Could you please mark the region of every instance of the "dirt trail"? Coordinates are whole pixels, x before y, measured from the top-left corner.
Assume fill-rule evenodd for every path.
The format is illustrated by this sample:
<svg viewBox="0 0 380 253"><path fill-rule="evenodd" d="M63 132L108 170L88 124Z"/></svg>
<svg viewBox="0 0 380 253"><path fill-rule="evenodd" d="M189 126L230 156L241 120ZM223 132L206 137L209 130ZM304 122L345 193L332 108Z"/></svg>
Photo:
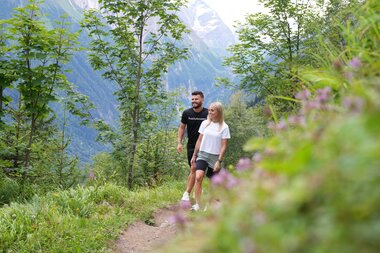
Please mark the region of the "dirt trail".
<svg viewBox="0 0 380 253"><path fill-rule="evenodd" d="M155 225L151 226L141 221L136 222L131 225L122 233L117 241L115 248L114 253L140 253L155 252L159 248L163 246L168 240L174 238L177 230L176 225L171 221L171 217L175 215L178 210L178 207L173 207L160 209L154 213L154 224Z"/></svg>

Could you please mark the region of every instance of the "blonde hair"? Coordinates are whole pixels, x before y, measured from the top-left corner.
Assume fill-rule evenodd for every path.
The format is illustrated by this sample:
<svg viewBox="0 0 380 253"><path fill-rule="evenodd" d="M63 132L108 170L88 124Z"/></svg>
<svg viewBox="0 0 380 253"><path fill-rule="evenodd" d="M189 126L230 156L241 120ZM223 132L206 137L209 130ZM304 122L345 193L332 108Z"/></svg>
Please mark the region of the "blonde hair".
<svg viewBox="0 0 380 253"><path fill-rule="evenodd" d="M218 124L219 122L219 130L220 132L224 124L224 120L223 105L219 102L214 102L210 104L209 109L212 108L214 108L217 112L216 118L214 119ZM211 123L210 115L208 115L207 120L208 121L205 127L207 128Z"/></svg>

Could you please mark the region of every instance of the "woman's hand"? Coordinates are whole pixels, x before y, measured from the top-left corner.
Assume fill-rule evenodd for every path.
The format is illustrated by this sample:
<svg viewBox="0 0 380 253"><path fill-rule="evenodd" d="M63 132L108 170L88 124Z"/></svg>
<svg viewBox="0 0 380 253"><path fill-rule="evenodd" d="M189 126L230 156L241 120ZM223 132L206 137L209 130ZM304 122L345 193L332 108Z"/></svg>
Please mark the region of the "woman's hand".
<svg viewBox="0 0 380 253"><path fill-rule="evenodd" d="M218 159L214 165L213 172L217 173L218 172L220 171L221 167L221 163Z"/></svg>
<svg viewBox="0 0 380 253"><path fill-rule="evenodd" d="M191 162L190 160L191 166L193 163L194 165L196 161L196 157L194 156L192 156Z"/></svg>

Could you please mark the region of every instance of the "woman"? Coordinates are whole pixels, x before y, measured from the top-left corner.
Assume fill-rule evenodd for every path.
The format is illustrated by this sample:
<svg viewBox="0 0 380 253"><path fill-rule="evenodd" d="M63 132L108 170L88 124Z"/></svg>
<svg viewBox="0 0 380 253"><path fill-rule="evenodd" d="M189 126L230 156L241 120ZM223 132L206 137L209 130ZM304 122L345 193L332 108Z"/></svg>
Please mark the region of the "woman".
<svg viewBox="0 0 380 253"><path fill-rule="evenodd" d="M207 176L211 177L220 171L223 158L227 148L227 142L230 137L230 133L228 125L224 122L223 109L222 104L218 102L214 102L209 107L207 120L203 121L199 129L200 134L197 141L191 163L196 163L195 197L196 202L192 207L193 210L198 211L200 207L200 202L202 190L202 184L203 178L207 169Z"/></svg>

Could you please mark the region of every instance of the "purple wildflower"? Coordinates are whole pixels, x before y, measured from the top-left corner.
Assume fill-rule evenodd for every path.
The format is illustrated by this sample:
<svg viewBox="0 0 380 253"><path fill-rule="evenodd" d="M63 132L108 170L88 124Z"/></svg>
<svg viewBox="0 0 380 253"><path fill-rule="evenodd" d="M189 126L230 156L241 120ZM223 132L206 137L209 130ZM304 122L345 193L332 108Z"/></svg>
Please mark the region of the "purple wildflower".
<svg viewBox="0 0 380 253"><path fill-rule="evenodd" d="M353 73L349 71L350 72L344 72L344 75L346 79L350 82L352 82L353 78L354 78L354 74Z"/></svg>
<svg viewBox="0 0 380 253"><path fill-rule="evenodd" d="M257 152L258 153L255 153L252 159L253 159L253 161L257 163L261 161L262 159L262 158L261 154Z"/></svg>
<svg viewBox="0 0 380 253"><path fill-rule="evenodd" d="M273 122L269 122L267 125L268 128L274 130L275 130L276 126L277 125Z"/></svg>
<svg viewBox="0 0 380 253"><path fill-rule="evenodd" d="M180 213L178 212L174 214L174 215L169 218L169 222L173 223L171 224L176 224L182 226L184 226L187 221L187 220L183 213Z"/></svg>
<svg viewBox="0 0 380 253"><path fill-rule="evenodd" d="M311 111L315 109L320 109L321 107L321 105L319 101L317 100L313 101L309 101L305 103L304 104L301 110L301 113L304 115Z"/></svg>
<svg viewBox="0 0 380 253"><path fill-rule="evenodd" d="M352 67L353 69L357 69L361 67L362 65L362 63L358 57L354 57L351 61L349 61L348 65Z"/></svg>
<svg viewBox="0 0 380 253"><path fill-rule="evenodd" d="M277 124L277 127L276 125L277 130L285 130L287 127L286 122L282 120Z"/></svg>
<svg viewBox="0 0 380 253"><path fill-rule="evenodd" d="M329 101L331 92L331 88L330 87L326 87L322 89L318 89L317 92L317 96L316 100L321 103L325 103Z"/></svg>
<svg viewBox="0 0 380 253"><path fill-rule="evenodd" d="M295 95L295 98L303 101L306 101L310 96L311 95L309 90L305 89L299 92Z"/></svg>
<svg viewBox="0 0 380 253"><path fill-rule="evenodd" d="M251 159L244 157L246 158L240 158L238 162L235 166L236 170L241 171L245 170L251 167L252 162Z"/></svg>
<svg viewBox="0 0 380 253"><path fill-rule="evenodd" d="M186 210L191 208L191 202L189 201L183 200L179 203L181 204L179 205L181 209Z"/></svg>
<svg viewBox="0 0 380 253"><path fill-rule="evenodd" d="M347 109L352 112L357 113L361 112L364 105L364 102L362 98L358 97L345 97L343 100L343 106Z"/></svg>
<svg viewBox="0 0 380 253"><path fill-rule="evenodd" d="M288 120L289 124L293 125L304 126L306 125L306 121L304 116L292 115L294 116L289 116Z"/></svg>
<svg viewBox="0 0 380 253"><path fill-rule="evenodd" d="M95 180L96 177L94 171L92 170L91 169L89 173L89 177L91 180Z"/></svg>
<svg viewBox="0 0 380 253"><path fill-rule="evenodd" d="M222 169L218 174L214 175L211 179L212 184L215 186L221 186L227 189L229 189L233 187L238 184L238 180L231 174L226 170L224 169Z"/></svg>
<svg viewBox="0 0 380 253"><path fill-rule="evenodd" d="M267 126L270 129L277 131L285 130L287 127L286 123L285 121L281 121L277 124L276 124L273 122L269 122Z"/></svg>

